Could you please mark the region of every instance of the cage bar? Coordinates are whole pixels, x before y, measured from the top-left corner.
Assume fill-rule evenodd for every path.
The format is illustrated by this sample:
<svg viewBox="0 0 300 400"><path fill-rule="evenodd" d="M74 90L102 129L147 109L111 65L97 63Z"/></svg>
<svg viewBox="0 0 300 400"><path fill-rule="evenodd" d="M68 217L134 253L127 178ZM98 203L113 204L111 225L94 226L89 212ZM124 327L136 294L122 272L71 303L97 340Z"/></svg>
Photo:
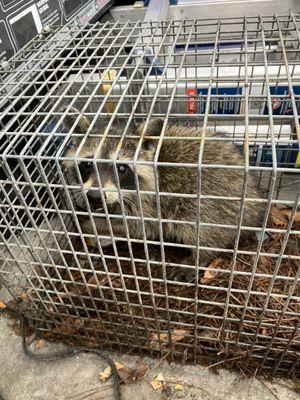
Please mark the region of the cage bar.
<svg viewBox="0 0 300 400"><path fill-rule="evenodd" d="M229 18L98 23L83 26L68 25L43 32L15 55L9 63L10 70L0 70L0 158L0 281L15 299L22 299L22 310L34 328L51 337L85 344L166 356L171 360L178 360L235 366L245 371L257 371L270 375L281 374L292 376L299 374L300 337L299 332L300 302L300 215L299 142L300 52L299 15L292 12L283 15L249 16ZM202 211L206 204L237 204L236 219L230 219L226 213L221 221L206 217ZM181 162L175 162L164 153L171 140L176 154L191 145L191 150ZM215 232L234 238L224 247L221 241L207 242L202 232ZM210 193L203 190L208 175L222 170L223 182L212 182ZM264 212L256 225L246 221L249 205ZM179 177L182 171L192 177L193 191L181 186ZM132 174L131 186L124 187L121 168ZM163 176L174 173L172 188L164 189ZM185 230L193 233L194 240L182 241L176 236ZM175 212L188 204L195 204L192 214ZM225 151L233 144L233 157L218 153L221 143ZM151 132L153 121L162 119L158 134ZM239 190L234 193L230 190L232 177L236 177ZM214 255L209 263L203 263L202 256L209 251ZM155 146L151 157L145 156L147 146ZM134 152L128 153L128 143L134 143ZM207 151L214 146L215 150L207 161ZM174 210L165 207L172 199ZM171 133L172 127L178 127L176 135ZM91 196L96 194L98 198L96 205ZM241 154L244 162L235 162ZM251 195L253 181L256 195ZM151 203L151 214L146 207Z"/></svg>

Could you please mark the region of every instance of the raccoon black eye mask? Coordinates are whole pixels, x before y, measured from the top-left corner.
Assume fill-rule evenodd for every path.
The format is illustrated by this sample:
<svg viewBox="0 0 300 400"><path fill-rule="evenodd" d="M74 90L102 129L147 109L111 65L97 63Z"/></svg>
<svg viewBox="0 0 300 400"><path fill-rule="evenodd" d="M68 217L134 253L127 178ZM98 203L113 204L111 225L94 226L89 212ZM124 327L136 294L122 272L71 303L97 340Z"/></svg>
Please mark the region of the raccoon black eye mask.
<svg viewBox="0 0 300 400"><path fill-rule="evenodd" d="M134 174L132 170L128 165L124 164L117 164L117 168L120 185L122 189L126 189L133 190L135 187L135 183ZM78 165L81 177L83 183L87 182L94 173L94 166L92 162L80 162ZM114 170L112 165L106 165L99 169L100 180L103 174L106 174L112 177L114 176Z"/></svg>
<svg viewBox="0 0 300 400"><path fill-rule="evenodd" d="M134 174L132 170L128 165L122 164L118 164L117 169L120 182L120 185L122 189L134 190L135 188L135 181Z"/></svg>
<svg viewBox="0 0 300 400"><path fill-rule="evenodd" d="M155 156L157 140L161 134L164 121L160 119L149 121L147 128L142 125L133 130L135 136L145 135L139 154L139 159L149 162L136 165L140 192L138 199L135 189L135 177L132 168L121 160L133 160L137 146L130 138L124 141L120 150L118 146L119 141L111 137L121 137L124 128L111 126L110 135L104 143L103 153L107 154L107 159L118 149L118 173L121 189L133 189L132 192L123 192L123 200L126 219L126 231L123 218L115 218L110 214L110 221L114 236L124 238L129 233L130 238L151 240L158 240L160 236L159 225L156 221L158 216L156 196L147 193L155 193L157 181L160 193L171 193L160 197L160 215L163 220L163 240L170 243L175 241L190 246L192 255L187 259L182 261L183 267L179 269L173 268L168 277L173 280L188 280L195 275L195 263L199 252L199 266L206 265L223 250L233 250L238 228L241 200L231 200L230 197L242 197L245 170L241 168L205 168L206 164L226 165L244 167L245 163L243 155L231 141L219 139L223 134L207 130L202 161L201 182L201 191L200 216L199 239L195 228L199 207L195 196L185 197L179 194L197 194L198 168L168 167L158 165L156 175L152 162ZM164 133L168 139L162 141L157 161L179 166L185 163L198 163L202 131L185 125L175 124L166 126ZM260 227L264 212L264 205L254 200L263 197L256 189L256 179L250 171L248 175L247 197L244 206L242 225L248 228L241 231L241 239L252 231L248 227ZM99 165L99 173L106 198L106 202L110 207L110 213L120 214L119 199L112 164ZM106 218L96 217L95 222L98 235L110 236ZM82 150L83 156L89 158L99 143L99 139L86 140ZM76 129L84 133L90 124L83 116ZM90 221L88 217L81 229L93 233ZM77 152L78 144L74 143L67 155L71 156ZM85 178L92 175L89 164L82 172ZM71 180L76 178L66 164L66 173ZM145 220L141 224L141 214ZM177 140L179 136L186 140ZM175 221L188 222L182 224ZM216 135L219 140L213 140ZM195 247L199 242L199 249ZM132 216L136 218L126 218Z"/></svg>
<svg viewBox="0 0 300 400"><path fill-rule="evenodd" d="M93 171L94 167L92 162L80 162L79 165L78 165L81 177L81 178L84 184L87 180L88 181L90 175Z"/></svg>

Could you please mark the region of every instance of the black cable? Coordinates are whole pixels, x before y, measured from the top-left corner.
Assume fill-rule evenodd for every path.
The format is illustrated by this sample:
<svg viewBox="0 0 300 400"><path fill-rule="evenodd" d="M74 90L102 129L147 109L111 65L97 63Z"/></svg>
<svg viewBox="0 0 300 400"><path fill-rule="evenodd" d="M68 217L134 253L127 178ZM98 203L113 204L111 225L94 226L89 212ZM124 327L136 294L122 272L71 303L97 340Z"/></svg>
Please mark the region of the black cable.
<svg viewBox="0 0 300 400"><path fill-rule="evenodd" d="M107 356L97 349L81 347L76 347L63 351L56 352L44 355L45 354L36 354L30 350L27 346L26 339L26 319L22 313L15 309L8 306L0 309L0 314L6 312L9 314L11 314L19 319L21 323L21 329L22 345L24 353L31 358L35 360L42 361L53 361L65 358L85 352L95 353L105 361L111 368L113 373L114 383L114 400L121 400L120 386L117 371L114 362ZM0 400L4 400L4 398L0 395Z"/></svg>

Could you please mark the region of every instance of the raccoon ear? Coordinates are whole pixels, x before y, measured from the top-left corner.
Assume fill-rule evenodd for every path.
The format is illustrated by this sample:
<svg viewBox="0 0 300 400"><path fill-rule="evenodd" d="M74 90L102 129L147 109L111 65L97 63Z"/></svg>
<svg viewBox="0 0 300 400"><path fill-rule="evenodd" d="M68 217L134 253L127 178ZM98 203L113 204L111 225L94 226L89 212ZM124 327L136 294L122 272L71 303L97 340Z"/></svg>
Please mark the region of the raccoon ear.
<svg viewBox="0 0 300 400"><path fill-rule="evenodd" d="M159 136L161 132L163 126L164 120L160 118L156 118L158 119L154 119L150 120L147 126L146 132L145 135L148 136ZM142 123L137 126L137 131L140 136L142 134L144 129L145 123Z"/></svg>
<svg viewBox="0 0 300 400"><path fill-rule="evenodd" d="M160 136L164 122L164 120L160 118L150 120L148 124L143 142L143 147L147 150L151 150L155 151L157 144L158 141L154 139L148 138L148 136ZM139 135L140 134L142 134L144 128L144 124L141 124L138 128Z"/></svg>
<svg viewBox="0 0 300 400"><path fill-rule="evenodd" d="M88 118L82 115L81 116L74 129L74 126L76 119L77 119L80 112L79 110L73 107L68 110L68 115L67 113L65 117L64 116L63 123L68 132L72 127L73 127L75 133L85 134L88 129L90 125ZM65 109L61 111L64 113Z"/></svg>

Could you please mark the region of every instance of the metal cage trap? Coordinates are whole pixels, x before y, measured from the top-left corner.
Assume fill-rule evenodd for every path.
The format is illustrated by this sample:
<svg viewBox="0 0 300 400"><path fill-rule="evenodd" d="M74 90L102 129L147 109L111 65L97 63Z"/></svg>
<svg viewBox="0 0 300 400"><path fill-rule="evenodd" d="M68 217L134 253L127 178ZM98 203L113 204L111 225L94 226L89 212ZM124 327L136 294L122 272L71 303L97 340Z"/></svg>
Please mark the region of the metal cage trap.
<svg viewBox="0 0 300 400"><path fill-rule="evenodd" d="M42 32L1 69L1 128L0 281L14 297L24 299L19 305L35 328L49 336L110 348L132 349L154 355L169 353L170 359L236 365L245 371L258 370L270 374L299 375L300 345L299 327L300 307L300 256L299 177L300 15L291 14L274 16L152 22L100 23L85 26L69 25ZM258 224L244 224L248 204L252 204L252 217ZM171 271L190 271L188 279L175 278ZM210 201L215 211L209 219L202 210ZM184 231L194 232L193 241L182 239ZM208 263L201 262L205 250L213 255ZM249 195L250 182L256 182L255 197ZM189 178L193 190L188 190L181 174ZM217 240L206 242L211 232L217 232ZM221 240L229 231L231 239L225 246ZM209 182L217 169L221 180ZM231 182L236 179L237 191L233 194ZM186 262L192 252L195 256L194 262ZM152 157L146 155L154 142ZM153 120L158 132L150 131ZM229 210L236 212L228 221ZM165 146L172 139L172 148Z"/></svg>

